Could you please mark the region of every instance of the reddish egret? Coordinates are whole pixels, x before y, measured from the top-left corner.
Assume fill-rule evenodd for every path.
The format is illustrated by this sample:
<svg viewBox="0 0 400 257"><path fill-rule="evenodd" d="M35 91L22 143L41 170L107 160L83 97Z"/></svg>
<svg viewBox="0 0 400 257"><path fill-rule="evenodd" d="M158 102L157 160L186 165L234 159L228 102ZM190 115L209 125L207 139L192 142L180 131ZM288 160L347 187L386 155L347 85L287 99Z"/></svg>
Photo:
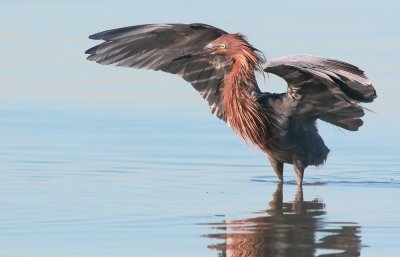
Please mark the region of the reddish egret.
<svg viewBox="0 0 400 257"><path fill-rule="evenodd" d="M272 167L281 182L283 179L283 163L293 164L297 177L297 183L301 186L305 167L312 165L324 164L329 151L317 130L316 120L319 119L351 131L356 131L363 124L361 117L365 114L359 102L372 102L376 97L376 93L370 81L358 67L341 61L308 55L287 56L266 61L261 52L252 46L242 34L231 34L212 26L204 24L147 24L109 30L92 35L88 38L106 41L86 51L89 60L102 64L157 70L179 75L193 86L209 104L212 113L227 123L241 138L257 146L267 154ZM255 78L255 72L273 73L283 78L288 84L287 92L279 94L260 91Z"/></svg>

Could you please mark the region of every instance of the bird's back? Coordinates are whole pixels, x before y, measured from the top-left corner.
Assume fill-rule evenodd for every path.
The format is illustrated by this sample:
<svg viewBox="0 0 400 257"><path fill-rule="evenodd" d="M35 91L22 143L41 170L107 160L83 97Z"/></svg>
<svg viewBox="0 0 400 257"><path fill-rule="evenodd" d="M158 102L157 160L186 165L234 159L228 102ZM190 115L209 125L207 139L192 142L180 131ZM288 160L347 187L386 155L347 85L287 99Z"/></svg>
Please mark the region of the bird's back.
<svg viewBox="0 0 400 257"><path fill-rule="evenodd" d="M361 119L365 112L359 102L372 102L376 97L376 93L371 83L362 70L355 66L341 61L314 56L304 55L283 57L267 62L264 71L276 74L286 80L289 89L283 94L262 94L259 98L269 118L273 133L270 142L267 142L268 154L273 156L281 162L291 163L295 160L301 160L303 166L323 164L329 151L319 134L316 125L316 120L319 119L348 130L355 131L363 124Z"/></svg>
<svg viewBox="0 0 400 257"><path fill-rule="evenodd" d="M263 93L259 96L258 100L263 107L268 118L271 129L270 141L266 142L264 151L271 156L282 162L291 164L293 161L293 155L302 156L308 165L319 165L325 162L328 154L329 150L325 145L323 140L319 134L316 125L316 117L308 113L300 115L296 114L296 109L299 104L299 100L291 98L286 93L280 94Z"/></svg>

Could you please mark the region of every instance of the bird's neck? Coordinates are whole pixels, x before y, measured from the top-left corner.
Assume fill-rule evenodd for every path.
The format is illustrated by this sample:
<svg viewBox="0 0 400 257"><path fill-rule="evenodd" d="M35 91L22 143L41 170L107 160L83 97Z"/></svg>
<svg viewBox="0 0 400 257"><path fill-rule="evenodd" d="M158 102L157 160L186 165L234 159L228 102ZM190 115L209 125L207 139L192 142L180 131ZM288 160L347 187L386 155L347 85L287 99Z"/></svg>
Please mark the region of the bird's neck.
<svg viewBox="0 0 400 257"><path fill-rule="evenodd" d="M262 106L257 102L256 97L259 92L254 73L255 66L244 61L234 59L232 70L227 74L224 80L223 95L222 103L226 118L228 123L235 132L243 139L248 142L251 142L257 145L261 148L264 148L267 140L268 140L269 130L267 114Z"/></svg>

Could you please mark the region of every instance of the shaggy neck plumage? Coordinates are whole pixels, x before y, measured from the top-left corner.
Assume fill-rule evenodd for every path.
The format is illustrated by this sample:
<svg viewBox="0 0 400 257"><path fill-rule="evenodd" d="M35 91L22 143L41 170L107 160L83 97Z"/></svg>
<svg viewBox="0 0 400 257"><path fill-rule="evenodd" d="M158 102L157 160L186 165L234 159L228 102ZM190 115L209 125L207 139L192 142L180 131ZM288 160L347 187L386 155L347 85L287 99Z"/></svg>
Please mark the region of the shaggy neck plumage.
<svg viewBox="0 0 400 257"><path fill-rule="evenodd" d="M231 57L234 63L231 71L225 76L224 83L222 104L228 122L232 129L242 138L247 142L251 142L257 145L261 148L264 148L269 136L269 124L265 111L261 105L256 100L256 96L252 93L258 93L259 90L255 79L254 72L259 67L261 60L251 47L247 47L242 51Z"/></svg>

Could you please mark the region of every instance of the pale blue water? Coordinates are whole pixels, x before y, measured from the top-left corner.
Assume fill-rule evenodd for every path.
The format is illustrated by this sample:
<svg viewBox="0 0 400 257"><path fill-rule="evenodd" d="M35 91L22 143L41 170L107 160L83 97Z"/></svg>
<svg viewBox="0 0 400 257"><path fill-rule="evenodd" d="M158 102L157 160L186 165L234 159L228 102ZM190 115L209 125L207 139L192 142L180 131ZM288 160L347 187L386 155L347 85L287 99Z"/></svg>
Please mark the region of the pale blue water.
<svg viewBox="0 0 400 257"><path fill-rule="evenodd" d="M265 213L276 189L276 179L262 154L241 144L220 121L215 122L206 115L196 115L194 120L191 113L177 111L173 116L164 112L149 111L150 117L127 110L110 111L102 110L51 110L3 110L1 114L0 133L2 139L0 183L1 204L0 221L0 248L3 256L217 256L217 250L208 250L207 246L224 243L214 238L225 230L215 230L216 225L233 232L223 224L234 220L273 216L273 212ZM275 235L271 228L279 228L282 224L303 226L312 221L312 229L306 230L315 238L305 248L319 253L320 237L335 234L340 227L356 227L354 234L359 240L354 247L365 256L380 254L395 256L400 228L398 201L400 194L400 165L398 141L388 139L393 127L384 127L385 141L377 142L377 128L388 121L370 113L371 118L361 133L339 133L330 126L320 126L332 152L326 165L319 169L308 169L303 190L305 203L317 198L321 205L299 213L299 223L284 220L293 216L290 206L280 218L262 225L261 236ZM296 190L294 172L288 166L285 172L287 182L283 186L283 204L294 201ZM303 217L314 211L319 213L311 221ZM294 228L283 227L291 233Z"/></svg>
<svg viewBox="0 0 400 257"><path fill-rule="evenodd" d="M397 98L400 33L397 1L344 2L340 0L328 5L320 3L257 2L254 10L244 2L232 4L228 15L222 2L208 1L194 4L178 1L145 4L128 1L82 3L78 1L59 2L43 1L13 3L3 3L0 12L1 40L0 105L0 256L83 256L87 257L134 256L338 256L397 256L400 233L400 121L400 105ZM209 114L207 106L192 88L179 78L158 72L132 70L98 65L86 61L83 52L95 43L87 39L88 34L119 26L166 21L171 22L207 22L233 32L240 31L248 35L250 40L270 57L296 53L310 53L338 58L354 63L364 68L376 87L380 98L368 107L376 112L366 114L364 126L356 133L339 130L325 123L319 123L320 131L331 152L325 165L320 168L307 168L302 192L297 190L292 166L285 167L285 184L280 188L265 156L257 150L242 144L226 125ZM281 80L271 77L266 86L273 91L286 90ZM239 14L247 19L235 19Z"/></svg>

